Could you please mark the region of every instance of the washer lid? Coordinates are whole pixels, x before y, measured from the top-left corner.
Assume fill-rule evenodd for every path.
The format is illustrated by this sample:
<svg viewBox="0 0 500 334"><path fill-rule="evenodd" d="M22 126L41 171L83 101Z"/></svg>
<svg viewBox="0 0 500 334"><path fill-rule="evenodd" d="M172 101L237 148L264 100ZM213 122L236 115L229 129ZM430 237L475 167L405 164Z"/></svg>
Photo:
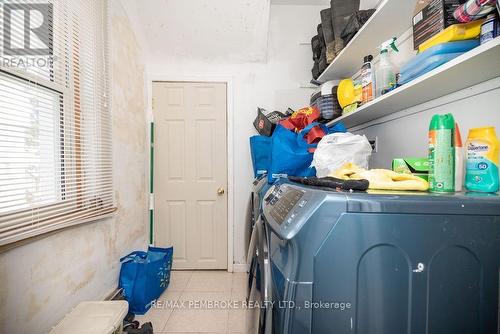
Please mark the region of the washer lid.
<svg viewBox="0 0 500 334"><path fill-rule="evenodd" d="M411 192L395 192L371 191L368 193L353 193L348 195L348 202L347 207L349 212L399 213L428 214L463 215L477 215L500 216L500 196L496 194L468 193L446 194L423 193Z"/></svg>

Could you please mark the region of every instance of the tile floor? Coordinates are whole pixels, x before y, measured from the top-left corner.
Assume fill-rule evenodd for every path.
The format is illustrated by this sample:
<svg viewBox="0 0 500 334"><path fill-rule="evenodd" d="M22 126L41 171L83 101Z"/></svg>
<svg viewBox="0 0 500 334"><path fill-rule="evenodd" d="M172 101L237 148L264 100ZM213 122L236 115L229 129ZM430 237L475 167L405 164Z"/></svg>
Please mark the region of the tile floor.
<svg viewBox="0 0 500 334"><path fill-rule="evenodd" d="M230 273L222 271L173 271L168 289L160 298L156 308L151 308L146 315L135 317L140 323L152 321L155 334L172 333L247 333L250 327L247 323L248 310L234 307L222 308L210 308L197 305L192 301L242 301L246 300L247 274L243 273Z"/></svg>

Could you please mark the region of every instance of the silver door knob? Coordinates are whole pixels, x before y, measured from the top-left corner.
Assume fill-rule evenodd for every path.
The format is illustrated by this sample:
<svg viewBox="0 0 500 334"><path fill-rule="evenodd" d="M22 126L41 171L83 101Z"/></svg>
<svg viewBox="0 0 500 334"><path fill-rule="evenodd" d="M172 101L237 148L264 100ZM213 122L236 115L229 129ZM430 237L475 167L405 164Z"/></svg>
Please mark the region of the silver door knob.
<svg viewBox="0 0 500 334"><path fill-rule="evenodd" d="M218 196L223 196L225 193L224 187L223 189L222 187L218 189L217 192Z"/></svg>

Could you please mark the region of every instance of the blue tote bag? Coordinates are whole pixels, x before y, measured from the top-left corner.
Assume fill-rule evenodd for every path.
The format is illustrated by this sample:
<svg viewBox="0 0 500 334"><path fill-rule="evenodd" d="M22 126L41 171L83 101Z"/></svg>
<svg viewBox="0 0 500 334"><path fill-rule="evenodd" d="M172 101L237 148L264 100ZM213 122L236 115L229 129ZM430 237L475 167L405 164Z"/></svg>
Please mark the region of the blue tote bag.
<svg viewBox="0 0 500 334"><path fill-rule="evenodd" d="M272 138L267 136L258 135L250 137L250 145L252 161L254 172L254 178L264 174L268 173L271 161L271 146Z"/></svg>
<svg viewBox="0 0 500 334"><path fill-rule="evenodd" d="M273 183L278 179L282 177L294 176L303 177L310 177L316 175L316 171L311 165L313 158L313 154L309 150L317 147L317 144L308 144L304 138L315 126L321 126L325 133L346 132L346 130L342 123L340 123L328 129L325 125L318 123L312 123L298 133L291 131L280 125L277 126L272 136L271 163L270 170L268 176L268 182Z"/></svg>
<svg viewBox="0 0 500 334"><path fill-rule="evenodd" d="M173 247L167 248L149 247L147 252L137 251L130 254L120 259L121 267L119 282L119 287L123 289L124 298L129 302L129 311L135 314L141 315L146 313L151 306L152 302L158 298L165 291L169 284L173 253Z"/></svg>

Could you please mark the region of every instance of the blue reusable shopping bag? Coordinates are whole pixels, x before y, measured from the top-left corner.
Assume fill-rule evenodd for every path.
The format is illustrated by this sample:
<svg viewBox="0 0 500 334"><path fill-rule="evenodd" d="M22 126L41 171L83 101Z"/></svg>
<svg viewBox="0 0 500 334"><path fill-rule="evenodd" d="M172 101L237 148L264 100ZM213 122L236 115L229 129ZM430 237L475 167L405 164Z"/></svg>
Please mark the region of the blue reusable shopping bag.
<svg viewBox="0 0 500 334"><path fill-rule="evenodd" d="M317 144L308 144L304 138L314 127L321 126L325 133L346 132L346 130L342 123L340 123L328 129L325 125L319 123L312 123L298 133L291 131L278 124L272 136L271 165L268 177L268 182L273 183L278 179L282 177L294 176L303 177L316 176L316 170L310 166L313 159L313 154L309 150L317 147Z"/></svg>
<svg viewBox="0 0 500 334"><path fill-rule="evenodd" d="M129 302L129 311L135 314L141 315L146 313L151 306L152 302L158 298L165 290L169 284L173 253L173 247L167 248L149 247L147 252L135 251L120 259L121 267L119 282L119 287L123 289L124 298Z"/></svg>
<svg viewBox="0 0 500 334"><path fill-rule="evenodd" d="M253 166L254 170L254 176L257 177L264 174L268 173L271 161L271 146L272 138L267 136L258 135L250 137L250 145L252 161Z"/></svg>

